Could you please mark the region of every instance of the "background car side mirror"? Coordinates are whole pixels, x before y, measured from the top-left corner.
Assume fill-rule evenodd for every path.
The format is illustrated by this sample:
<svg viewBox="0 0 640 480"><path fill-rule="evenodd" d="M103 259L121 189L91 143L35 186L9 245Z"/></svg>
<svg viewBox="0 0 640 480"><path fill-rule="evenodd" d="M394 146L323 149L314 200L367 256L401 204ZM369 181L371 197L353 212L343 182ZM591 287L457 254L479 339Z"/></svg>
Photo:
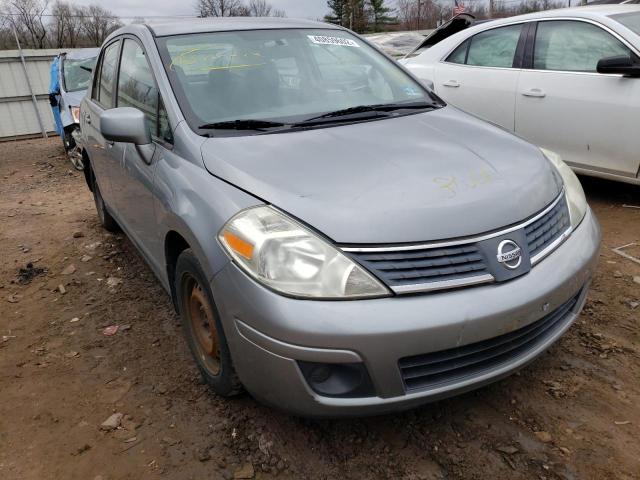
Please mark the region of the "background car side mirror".
<svg viewBox="0 0 640 480"><path fill-rule="evenodd" d="M623 56L617 56L607 57L600 60L597 65L597 72L605 74L621 74L627 76L640 77L640 60L635 55L631 56L621 55Z"/></svg>
<svg viewBox="0 0 640 480"><path fill-rule="evenodd" d="M129 107L121 107L104 111L100 115L100 131L103 137L108 141L114 142L131 143L135 145L149 145L152 141L148 125L146 121L144 113L138 109Z"/></svg>
<svg viewBox="0 0 640 480"><path fill-rule="evenodd" d="M433 81L425 79L421 79L421 82L423 86L432 91L435 91L435 89Z"/></svg>

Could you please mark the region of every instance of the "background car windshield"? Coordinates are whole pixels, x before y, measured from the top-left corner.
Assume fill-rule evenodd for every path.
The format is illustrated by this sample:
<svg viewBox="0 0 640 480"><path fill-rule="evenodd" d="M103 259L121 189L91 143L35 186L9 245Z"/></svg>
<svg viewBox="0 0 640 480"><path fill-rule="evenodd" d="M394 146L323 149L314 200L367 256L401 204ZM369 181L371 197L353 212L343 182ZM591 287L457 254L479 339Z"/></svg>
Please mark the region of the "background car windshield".
<svg viewBox="0 0 640 480"><path fill-rule="evenodd" d="M640 12L631 12L633 13L618 14L610 16L612 18L631 30L636 34L640 35Z"/></svg>
<svg viewBox="0 0 640 480"><path fill-rule="evenodd" d="M63 71L65 91L69 92L87 89L90 83L92 74L90 70L92 70L96 62L96 58L94 56L93 58L89 58L77 60L65 59L63 63ZM90 69L89 72L86 68Z"/></svg>
<svg viewBox="0 0 640 480"><path fill-rule="evenodd" d="M195 127L203 124L241 119L253 119L277 121L299 121L327 112L356 106L405 102L436 102L429 93L391 61L353 35L337 30L287 29L223 32L177 36L159 39L159 45L169 77L186 116Z"/></svg>

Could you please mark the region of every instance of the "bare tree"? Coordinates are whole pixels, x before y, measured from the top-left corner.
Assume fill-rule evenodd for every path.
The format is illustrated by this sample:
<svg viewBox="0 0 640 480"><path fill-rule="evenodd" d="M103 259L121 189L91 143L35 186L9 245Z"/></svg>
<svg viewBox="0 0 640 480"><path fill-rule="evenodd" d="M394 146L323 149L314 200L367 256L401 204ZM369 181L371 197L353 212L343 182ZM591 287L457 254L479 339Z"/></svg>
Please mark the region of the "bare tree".
<svg viewBox="0 0 640 480"><path fill-rule="evenodd" d="M257 17L286 17L286 14L284 10L277 9L273 8L271 4L265 0L250 0L247 6L250 16Z"/></svg>
<svg viewBox="0 0 640 480"><path fill-rule="evenodd" d="M122 25L118 17L113 14L109 11L95 4L84 7L78 7L78 11L82 21L82 30L89 44L93 46L100 46L109 34Z"/></svg>
<svg viewBox="0 0 640 480"><path fill-rule="evenodd" d="M432 0L398 0L397 5L398 16L403 28L410 30L420 29L435 28L442 15L442 7L436 2Z"/></svg>
<svg viewBox="0 0 640 480"><path fill-rule="evenodd" d="M202 17L220 17L237 16L242 13L243 6L240 0L197 0L196 8L199 16Z"/></svg>
<svg viewBox="0 0 640 480"><path fill-rule="evenodd" d="M69 3L60 0L56 0L51 9L51 19L48 26L51 39L50 42L53 47L60 48L64 47L67 43L69 36L70 23L72 22L72 9Z"/></svg>
<svg viewBox="0 0 640 480"><path fill-rule="evenodd" d="M250 0L248 6L251 16L258 17L267 17L271 16L272 10L272 6L265 0Z"/></svg>
<svg viewBox="0 0 640 480"><path fill-rule="evenodd" d="M70 6L70 14L67 21L67 39L65 47L77 48L83 34L83 9L71 3Z"/></svg>
<svg viewBox="0 0 640 480"><path fill-rule="evenodd" d="M15 41L13 38L13 34L7 17L0 14L0 50L5 49L10 49L15 48Z"/></svg>
<svg viewBox="0 0 640 480"><path fill-rule="evenodd" d="M48 6L49 0L4 0L0 5L0 16L4 18L9 27L15 31L24 45L33 48L45 48L47 40L46 38L47 34L44 23L45 12Z"/></svg>

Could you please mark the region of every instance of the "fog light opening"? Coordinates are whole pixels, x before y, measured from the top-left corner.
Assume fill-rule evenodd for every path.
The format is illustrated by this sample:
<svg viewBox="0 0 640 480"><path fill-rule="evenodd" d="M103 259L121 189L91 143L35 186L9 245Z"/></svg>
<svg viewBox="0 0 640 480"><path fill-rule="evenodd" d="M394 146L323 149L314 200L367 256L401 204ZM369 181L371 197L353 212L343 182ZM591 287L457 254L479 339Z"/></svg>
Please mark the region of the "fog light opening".
<svg viewBox="0 0 640 480"><path fill-rule="evenodd" d="M311 389L315 392L322 396L347 398L362 397L369 397L375 395L374 388L366 368L363 363L348 363L340 364L305 362L299 361L298 363L302 373Z"/></svg>

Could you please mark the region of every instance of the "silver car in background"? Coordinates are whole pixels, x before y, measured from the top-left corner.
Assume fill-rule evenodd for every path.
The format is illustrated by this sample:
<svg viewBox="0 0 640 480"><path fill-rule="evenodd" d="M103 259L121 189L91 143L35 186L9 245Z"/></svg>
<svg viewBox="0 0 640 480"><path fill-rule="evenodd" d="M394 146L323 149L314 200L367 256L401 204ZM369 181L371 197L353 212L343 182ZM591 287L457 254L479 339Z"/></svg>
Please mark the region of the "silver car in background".
<svg viewBox="0 0 640 480"><path fill-rule="evenodd" d="M445 104L395 62L346 29L316 22L279 19L205 19L123 27L105 40L81 114L87 180L103 225L110 230L121 227L135 244L171 296L183 323L186 339L204 379L221 396L235 395L243 387L261 401L306 416L366 415L402 409L463 392L502 378L537 357L567 330L583 306L598 253L601 232L575 175L558 157Z"/></svg>

